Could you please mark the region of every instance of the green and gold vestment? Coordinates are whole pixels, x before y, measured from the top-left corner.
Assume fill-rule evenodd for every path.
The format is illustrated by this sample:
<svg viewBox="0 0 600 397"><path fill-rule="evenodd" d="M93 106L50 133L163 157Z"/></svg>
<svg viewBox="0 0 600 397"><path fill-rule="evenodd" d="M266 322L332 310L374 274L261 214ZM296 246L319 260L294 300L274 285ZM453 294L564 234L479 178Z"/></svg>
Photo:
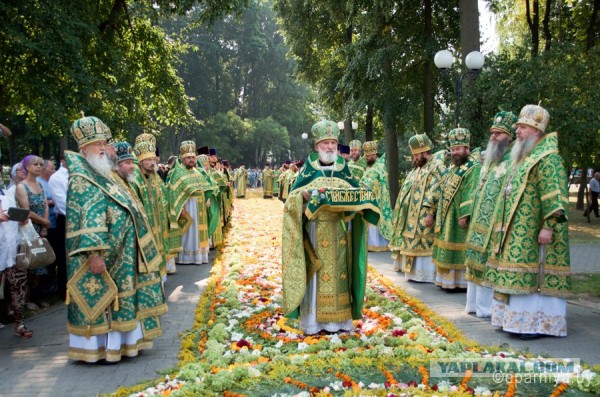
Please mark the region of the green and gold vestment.
<svg viewBox="0 0 600 397"><path fill-rule="evenodd" d="M432 155L423 167L417 167L410 172L406 178L399 194L393 214L393 230L389 245L392 250L409 257L431 256L434 239L434 225L426 228L424 221L428 214L427 208L423 206L428 197L439 196L442 181L446 168L442 160ZM410 272L413 260L405 261L404 272Z"/></svg>
<svg viewBox="0 0 600 397"><path fill-rule="evenodd" d="M467 242L467 249L465 255L466 279L479 285L483 285L487 260L492 248L491 239L494 216L497 208L503 201L499 199L502 188L510 163L510 157L511 145L507 149L501 160L496 164L492 164L488 167L482 167L481 169L477 188L472 190L473 197L468 197L467 200L473 199L473 212L469 222L469 229L466 240Z"/></svg>
<svg viewBox="0 0 600 397"><path fill-rule="evenodd" d="M471 191L476 188L481 166L480 161L470 156L466 162L459 167L452 165L447 171L442 180L439 200L437 206L434 231L436 235L432 252L432 261L436 266L438 274L450 270L464 270L467 228L459 228L458 220L466 216L471 216L473 203Z"/></svg>
<svg viewBox="0 0 600 397"><path fill-rule="evenodd" d="M290 189L289 181L291 174L292 176L292 172L289 168L279 175L278 180L278 181L280 188L279 198L281 201L285 201L289 193L289 187Z"/></svg>
<svg viewBox="0 0 600 397"><path fill-rule="evenodd" d="M168 216L169 213L167 195L164 194L166 189L163 181L157 173L152 173L146 176L140 169L138 163L134 169L135 180L131 184L137 197L142 203L161 255L162 259L160 267L161 275L166 275L166 262L168 255L173 254L181 249L181 241L178 233L174 233L175 239L170 238L170 230ZM177 237L179 237L179 243L177 243Z"/></svg>
<svg viewBox="0 0 600 397"><path fill-rule="evenodd" d="M495 292L507 294L527 294L538 293L549 296L568 296L571 285L567 211L569 207L567 178L563 160L558 153L558 143L557 132L545 134L525 160L517 164L513 164L505 181L502 195L503 203L497 207L493 231L493 251L488 260L488 266L486 270L485 283L493 288ZM538 234L543 227L552 230L552 242L545 246L545 257L541 258ZM539 266L543 258L543 267Z"/></svg>
<svg viewBox="0 0 600 397"><path fill-rule="evenodd" d="M356 161L352 160L348 161L348 166L354 179L358 182L361 180L364 174L367 167L366 160L364 156L362 156Z"/></svg>
<svg viewBox="0 0 600 397"><path fill-rule="evenodd" d="M167 311L159 267L162 260L158 247L142 207L130 190L111 179L106 178L96 173L81 154L66 151L65 154L70 175L67 199L67 223L66 248L68 253L67 274L69 280L68 299L68 333L82 336L101 335L111 331L128 332L134 330L140 322L145 340L149 341L163 334L158 317ZM116 292L107 289L101 275L91 274L88 258L94 252L102 255L108 274L116 285ZM68 353L71 358L85 360L95 353L72 348Z"/></svg>
<svg viewBox="0 0 600 397"><path fill-rule="evenodd" d="M331 208L320 207L316 212L306 213L302 191L307 190L311 193L308 208L330 189L355 189L373 195L369 190L358 189L358 184L353 178L343 158L339 156L331 170L324 171L320 166L317 153L312 153L300 171L284 206L283 245L282 249L283 285L283 309L286 316L298 319L300 306L304 297L307 284L317 274L317 309L316 317L318 322L336 322L362 318L361 312L365 290L367 267L366 225L361 212L375 213L375 217L369 218L376 223L378 216L377 202L357 203L350 200L341 207ZM309 235L310 224L314 225L315 239L312 245ZM351 221L351 228L347 227L347 221Z"/></svg>
<svg viewBox="0 0 600 397"><path fill-rule="evenodd" d="M281 171L274 169L272 173L273 173L273 195L278 197L280 189L279 178Z"/></svg>
<svg viewBox="0 0 600 397"><path fill-rule="evenodd" d="M273 170L269 169L263 171L260 176L262 184L263 192L263 197L265 198L269 198L273 197L274 192L273 191L274 179Z"/></svg>
<svg viewBox="0 0 600 397"><path fill-rule="evenodd" d="M388 176L386 165L386 155L382 154L371 167L367 168L361 180L361 184L369 188L376 194L379 205L379 209L381 216L379 220L378 228L382 236L388 241L391 239L393 230L392 219L392 212L389 189Z"/></svg>
<svg viewBox="0 0 600 397"><path fill-rule="evenodd" d="M208 248L210 236L214 233L219 223L219 217L218 186L215 185L206 171L201 166L188 169L179 159L174 166L167 188L168 186L170 205L169 220L171 229L180 229L181 235L185 234L186 230L193 224L192 219L179 219L185 204L190 199L196 199L197 203L198 213L196 223L198 229L199 241L199 248ZM210 208L207 208L206 203L210 198Z"/></svg>
<svg viewBox="0 0 600 397"><path fill-rule="evenodd" d="M244 198L246 194L248 171L245 169L239 168L235 173L234 178L236 182L236 197L239 198Z"/></svg>

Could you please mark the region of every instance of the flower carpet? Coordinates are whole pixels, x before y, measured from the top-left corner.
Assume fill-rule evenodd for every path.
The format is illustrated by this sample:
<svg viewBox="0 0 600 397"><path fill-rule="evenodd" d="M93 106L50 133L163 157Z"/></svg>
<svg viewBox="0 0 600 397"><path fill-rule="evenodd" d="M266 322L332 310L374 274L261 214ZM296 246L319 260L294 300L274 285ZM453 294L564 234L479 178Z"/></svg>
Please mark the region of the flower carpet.
<svg viewBox="0 0 600 397"><path fill-rule="evenodd" d="M484 348L464 339L454 326L396 287L370 267L362 320L356 321L353 332L307 336L297 329L297 321L284 318L281 308L281 252L283 205L278 199L264 200L255 192L246 199L237 200L224 245L216 256L208 286L201 298L195 316L195 326L183 337L178 369L164 380L116 391L118 396L213 396L472 396L582 396L600 393L600 380L595 373L578 365L571 366L568 372L552 371L525 383L526 375L538 375L544 359L491 348ZM433 363L441 363L443 369L453 368L454 372L432 374ZM481 366L463 365L478 362Z"/></svg>

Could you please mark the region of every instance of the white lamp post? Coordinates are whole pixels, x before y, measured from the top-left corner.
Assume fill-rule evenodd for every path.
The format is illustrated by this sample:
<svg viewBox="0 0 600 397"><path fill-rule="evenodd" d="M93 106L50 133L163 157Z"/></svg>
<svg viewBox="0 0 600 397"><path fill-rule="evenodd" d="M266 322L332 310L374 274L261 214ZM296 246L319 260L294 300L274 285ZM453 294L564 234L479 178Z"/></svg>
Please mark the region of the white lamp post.
<svg viewBox="0 0 600 397"><path fill-rule="evenodd" d="M305 132L301 134L301 136L303 140L305 148L309 148L308 139L308 134ZM306 151L309 152L309 150Z"/></svg>
<svg viewBox="0 0 600 397"><path fill-rule="evenodd" d="M455 83L456 105L456 109L455 113L456 123L458 125L460 121L460 101L462 93L462 81L466 75L477 75L482 68L485 62L483 54L478 51L471 51L465 58L465 65L468 71L461 73L459 78L457 78ZM437 52L434 58L434 62L437 68L443 73L447 72L452 66L454 59L452 53L447 50L442 50Z"/></svg>

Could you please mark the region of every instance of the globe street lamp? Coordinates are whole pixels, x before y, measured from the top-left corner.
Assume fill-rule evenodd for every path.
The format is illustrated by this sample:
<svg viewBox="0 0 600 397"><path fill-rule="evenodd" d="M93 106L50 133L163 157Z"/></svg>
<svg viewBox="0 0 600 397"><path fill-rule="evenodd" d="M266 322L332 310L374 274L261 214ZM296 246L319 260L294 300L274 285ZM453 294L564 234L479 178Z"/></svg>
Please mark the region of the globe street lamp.
<svg viewBox="0 0 600 397"><path fill-rule="evenodd" d="M308 152L308 134L305 132L301 134L301 136L303 140L305 148L307 149L306 152Z"/></svg>
<svg viewBox="0 0 600 397"><path fill-rule="evenodd" d="M455 116L457 126L460 121L460 101L462 94L462 82L465 76L469 75L473 75L476 77L479 72L482 68L485 62L484 56L478 51L471 51L465 58L465 65L467 69L465 72L461 73L459 78L456 79L455 84L456 105ZM446 73L451 67L454 61L454 58L451 52L447 50L442 50L437 52L434 58L434 62L436 66L442 73Z"/></svg>

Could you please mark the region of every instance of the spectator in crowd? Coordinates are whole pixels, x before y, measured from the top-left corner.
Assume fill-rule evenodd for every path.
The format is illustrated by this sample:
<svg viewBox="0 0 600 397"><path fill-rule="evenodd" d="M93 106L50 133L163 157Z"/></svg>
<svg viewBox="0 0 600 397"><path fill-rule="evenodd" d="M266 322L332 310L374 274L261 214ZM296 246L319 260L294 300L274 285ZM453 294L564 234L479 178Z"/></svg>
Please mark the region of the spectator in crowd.
<svg viewBox="0 0 600 397"><path fill-rule="evenodd" d="M43 168L43 161L40 157L33 155L28 155L21 162L25 178L16 188L16 201L19 207L31 210L30 219L37 233L42 237L47 237L48 231L50 224L48 207L45 194L41 185L36 178L40 176ZM48 275L48 271L47 267L40 267L29 271L30 279L29 286L29 290L32 300L43 297L43 293L42 289L44 281L44 277ZM39 308L34 302L27 302L27 307L33 311ZM49 306L45 301L42 306Z"/></svg>
<svg viewBox="0 0 600 397"><path fill-rule="evenodd" d="M48 215L50 222L50 226L47 232L47 238L51 246L55 252L59 247L60 242L57 235L56 222L55 206L52 193L49 186L49 179L55 172L55 166L53 161L51 160L44 159L41 175L36 178L37 182L41 185L45 194L48 207ZM47 266L48 274L44 278L40 289L42 290L44 295L52 294L56 292L56 265L56 260L55 262Z"/></svg>
<svg viewBox="0 0 600 397"><path fill-rule="evenodd" d="M16 206L14 195L14 187L12 191L8 191L0 189L0 270L5 276L9 286L12 307L14 318L14 331L15 335L25 338L32 338L33 332L27 328L24 322L25 299L27 287L27 270L19 269L15 266L19 236L18 229L19 225L17 222L9 220L7 213L8 209ZM16 180L16 171L13 176ZM17 180L14 182L18 183L21 181ZM28 220L21 224L26 224Z"/></svg>
<svg viewBox="0 0 600 397"><path fill-rule="evenodd" d="M588 216L589 213L593 212L597 218L600 217L599 213L598 198L600 191L600 172L595 172L593 178L590 180L589 187L591 198L590 204L589 208L584 211L584 216Z"/></svg>
<svg viewBox="0 0 600 397"><path fill-rule="evenodd" d="M60 168L50 176L48 184L51 195L54 201L54 209L56 220L56 227L54 230L54 236L50 235L54 242L51 241L56 257L56 273L57 291L63 301L66 297L66 257L65 244L66 222L66 203L69 173L66 164L64 153L60 159Z"/></svg>

